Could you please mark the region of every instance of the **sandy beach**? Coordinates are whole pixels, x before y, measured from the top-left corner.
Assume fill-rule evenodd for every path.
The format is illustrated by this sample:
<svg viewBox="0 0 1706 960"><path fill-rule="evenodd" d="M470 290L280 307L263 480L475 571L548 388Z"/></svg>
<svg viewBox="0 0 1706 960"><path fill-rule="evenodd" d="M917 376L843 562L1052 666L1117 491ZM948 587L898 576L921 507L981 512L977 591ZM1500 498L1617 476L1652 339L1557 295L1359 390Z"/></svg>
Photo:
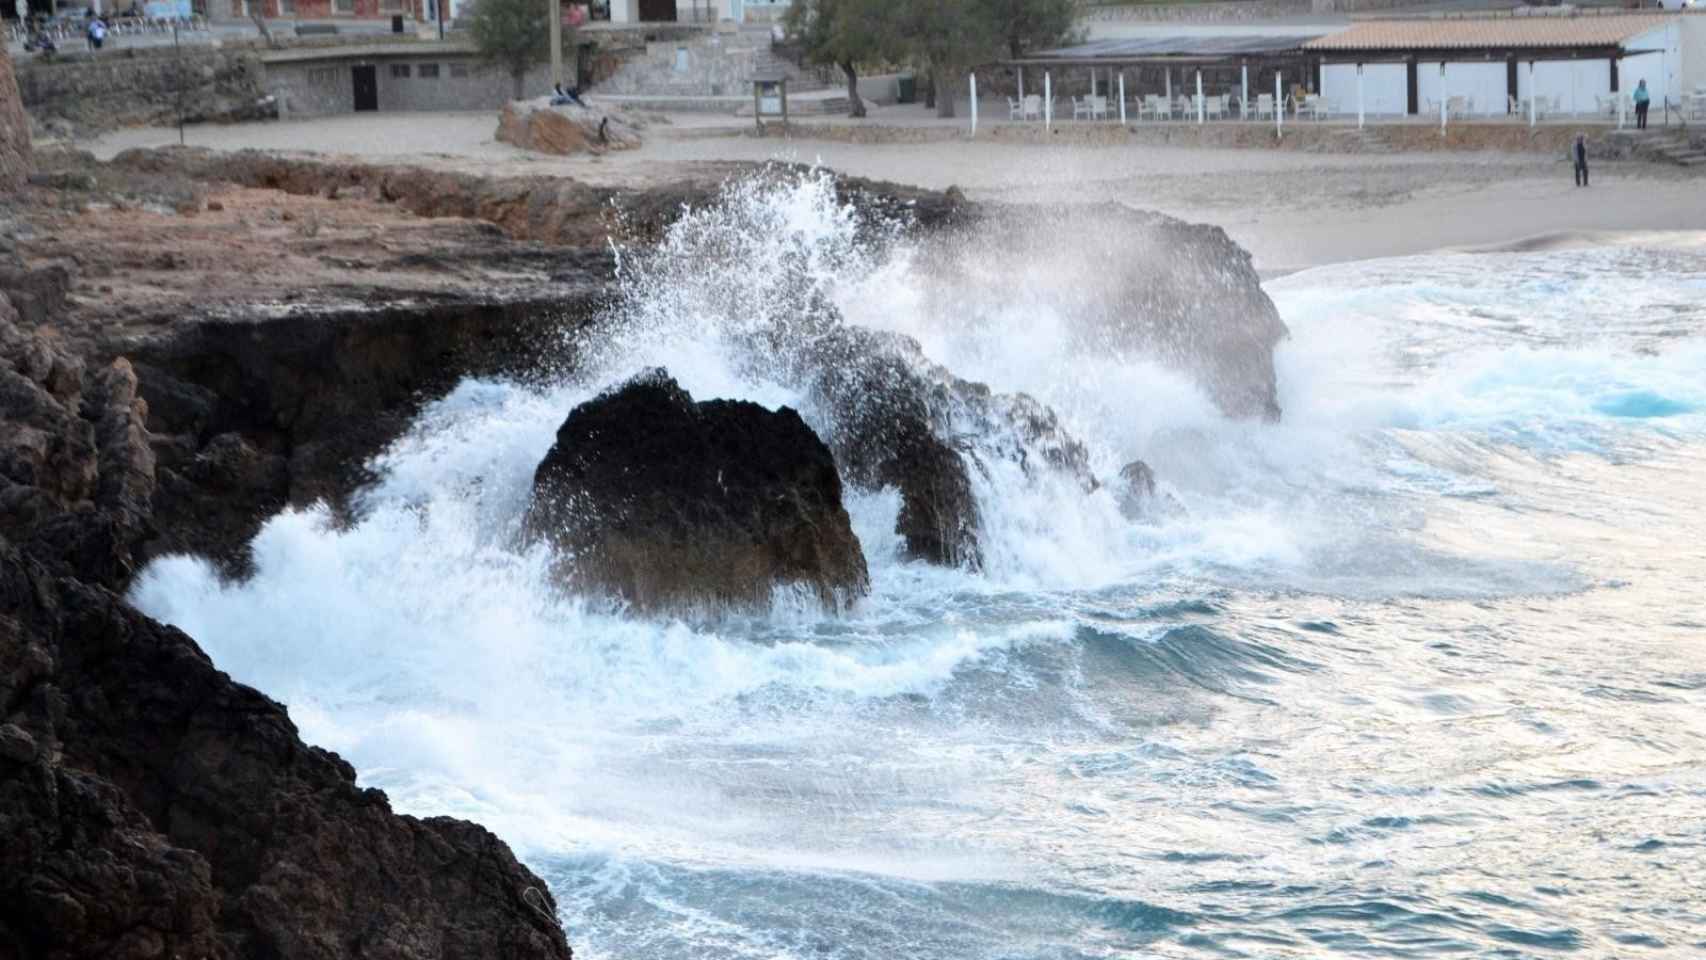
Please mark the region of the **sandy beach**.
<svg viewBox="0 0 1706 960"><path fill-rule="evenodd" d="M1340 154L1139 145L1092 146L1038 145L980 140L918 143L851 143L813 138L813 126L801 125L789 140L755 138L729 118L685 114L653 119L640 150L606 156L563 158L531 153L494 141L495 118L489 113L398 113L187 129L186 143L223 150L254 149L400 162L489 174L550 174L602 184L639 186L725 161L786 160L821 164L847 173L934 188L958 187L974 198L1046 203L1119 202L1221 226L1253 253L1260 271L1273 274L1335 262L1449 249L1604 242L1638 231L1651 243L1656 233L1706 229L1706 194L1698 178L1675 168L1640 162L1596 163L1592 187L1577 189L1563 157L1498 153ZM176 129L130 129L109 134L87 145L103 159L128 148L176 143Z"/></svg>

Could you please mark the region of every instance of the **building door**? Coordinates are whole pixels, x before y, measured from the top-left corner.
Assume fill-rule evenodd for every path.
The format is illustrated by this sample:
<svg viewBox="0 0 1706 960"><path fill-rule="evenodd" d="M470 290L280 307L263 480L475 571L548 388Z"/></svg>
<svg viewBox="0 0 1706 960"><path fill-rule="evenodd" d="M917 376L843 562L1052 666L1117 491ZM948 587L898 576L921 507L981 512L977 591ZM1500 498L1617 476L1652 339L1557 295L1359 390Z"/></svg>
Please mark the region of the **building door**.
<svg viewBox="0 0 1706 960"><path fill-rule="evenodd" d="M359 112L364 111L376 111L378 107L377 96L377 71L374 65L352 67L354 99L354 110Z"/></svg>
<svg viewBox="0 0 1706 960"><path fill-rule="evenodd" d="M676 6L676 0L639 0L639 19L643 22L672 22L677 19Z"/></svg>

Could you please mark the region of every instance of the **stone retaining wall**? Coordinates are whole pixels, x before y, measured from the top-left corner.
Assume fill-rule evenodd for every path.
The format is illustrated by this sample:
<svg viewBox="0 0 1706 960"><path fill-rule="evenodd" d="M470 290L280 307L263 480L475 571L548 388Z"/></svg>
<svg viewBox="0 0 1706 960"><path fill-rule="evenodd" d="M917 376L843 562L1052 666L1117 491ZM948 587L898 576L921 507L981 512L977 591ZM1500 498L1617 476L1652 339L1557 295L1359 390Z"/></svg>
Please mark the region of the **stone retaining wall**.
<svg viewBox="0 0 1706 960"><path fill-rule="evenodd" d="M1059 123L1050 131L1037 123L989 122L981 125L976 139L1012 143L1114 146L1129 144L1241 149L1271 149L1319 153L1400 153L1436 151L1526 153L1567 158L1577 132L1587 133L1590 157L1600 160L1642 159L1632 137L1603 126L1543 125L1533 129L1521 124L1464 124L1448 128L1443 138L1436 126L1421 124L1372 124L1360 132L1353 126L1337 124L1287 124L1283 138L1276 138L1273 124L1225 122L1200 125L1184 123L1119 124L1115 123ZM886 126L880 124L815 122L795 123L789 135L790 139L862 143L916 143L968 140L970 125ZM781 130L771 129L764 135L781 136ZM743 129L738 135L755 136L753 130Z"/></svg>
<svg viewBox="0 0 1706 960"><path fill-rule="evenodd" d="M258 54L251 50L185 49L178 55L143 55L138 51L118 51L110 55L44 61L37 59L17 66L17 77L23 104L39 134L65 136L86 134L126 126L175 123L181 111L186 122L256 119L271 114L263 85L263 68Z"/></svg>

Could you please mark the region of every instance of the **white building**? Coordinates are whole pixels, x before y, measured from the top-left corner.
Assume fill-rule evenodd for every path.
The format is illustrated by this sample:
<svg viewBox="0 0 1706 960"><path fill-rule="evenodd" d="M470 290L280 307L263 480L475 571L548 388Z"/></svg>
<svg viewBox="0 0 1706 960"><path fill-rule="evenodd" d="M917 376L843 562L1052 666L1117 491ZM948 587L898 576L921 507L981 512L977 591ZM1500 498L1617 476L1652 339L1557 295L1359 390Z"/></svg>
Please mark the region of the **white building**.
<svg viewBox="0 0 1706 960"><path fill-rule="evenodd" d="M682 22L711 23L728 23L769 22L779 19L792 0L609 0L609 20L614 23Z"/></svg>
<svg viewBox="0 0 1706 960"><path fill-rule="evenodd" d="M1695 74L1706 67L1706 17L1691 14L1618 12L1606 15L1538 10L1528 13L1421 20L1370 20L1302 44L1305 54L1319 58L1320 92L1346 109L1355 110L1360 72L1362 102L1370 113L1428 114L1449 100L1473 115L1503 115L1537 94L1545 112L1579 115L1614 112L1615 95L1626 97L1644 79L1657 112L1667 100L1675 103L1706 79Z"/></svg>

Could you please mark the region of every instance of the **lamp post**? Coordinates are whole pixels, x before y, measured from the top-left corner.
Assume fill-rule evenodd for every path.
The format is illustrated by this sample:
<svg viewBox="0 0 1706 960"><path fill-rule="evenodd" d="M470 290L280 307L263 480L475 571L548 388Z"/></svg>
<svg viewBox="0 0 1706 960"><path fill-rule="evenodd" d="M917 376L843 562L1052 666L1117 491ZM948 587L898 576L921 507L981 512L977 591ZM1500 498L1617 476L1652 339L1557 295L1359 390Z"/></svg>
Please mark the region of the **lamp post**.
<svg viewBox="0 0 1706 960"><path fill-rule="evenodd" d="M551 70L553 93L563 83L563 70L561 46L561 11L560 0L546 0L549 7L549 34Z"/></svg>

